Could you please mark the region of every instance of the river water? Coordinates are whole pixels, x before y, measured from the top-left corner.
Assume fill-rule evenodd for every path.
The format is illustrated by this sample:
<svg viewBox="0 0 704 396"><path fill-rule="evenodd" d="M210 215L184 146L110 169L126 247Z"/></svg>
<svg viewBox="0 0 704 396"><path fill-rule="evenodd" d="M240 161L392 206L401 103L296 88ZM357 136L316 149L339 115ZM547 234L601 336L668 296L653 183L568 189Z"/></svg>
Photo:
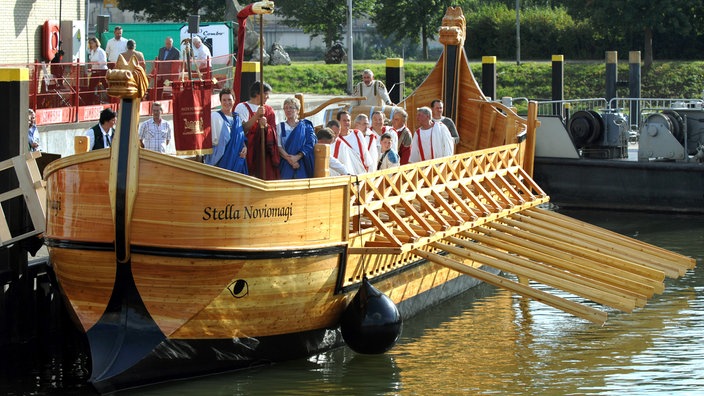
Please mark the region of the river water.
<svg viewBox="0 0 704 396"><path fill-rule="evenodd" d="M372 356L358 355L344 347L310 358L247 371L149 387L124 393L132 395L303 395L327 393L344 395L507 394L513 395L580 394L632 395L667 394L704 394L704 217L597 211L563 211L567 215L697 258L698 267L679 279L666 281L666 291L650 300L647 306L629 314L609 310L609 319L603 328L534 301L527 300L500 289L483 285L405 322L402 336L398 344L386 355ZM62 353L65 362L51 357L31 363L22 375L11 369L0 372L0 394L92 394L85 383L84 359Z"/></svg>

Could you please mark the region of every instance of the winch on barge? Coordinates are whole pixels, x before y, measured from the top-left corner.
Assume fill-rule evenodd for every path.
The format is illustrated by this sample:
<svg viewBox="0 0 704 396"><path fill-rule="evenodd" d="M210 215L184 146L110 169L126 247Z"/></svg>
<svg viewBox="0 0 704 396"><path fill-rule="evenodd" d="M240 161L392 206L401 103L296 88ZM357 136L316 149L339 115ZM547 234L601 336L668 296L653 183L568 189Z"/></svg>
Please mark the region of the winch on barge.
<svg viewBox="0 0 704 396"><path fill-rule="evenodd" d="M548 101L539 103L538 118L541 124L537 131L535 167L535 179L551 197L551 201L561 207L586 208L704 214L704 99L690 99L640 98L640 52L632 51L629 57L631 71L629 80L630 98L616 98L616 52L610 50L607 54L606 98Z"/></svg>
<svg viewBox="0 0 704 396"><path fill-rule="evenodd" d="M447 48L429 77L404 103L411 108L442 96L461 133L460 154L358 176L285 181L265 181L188 160L140 149L136 132L143 69L133 63L111 73L111 92L123 97L113 147L59 159L46 168L48 213L45 237L57 278L78 323L88 336L92 360L91 382L101 393L167 380L227 371L313 354L342 344L342 337L363 353L371 342L379 352L391 346L399 334L379 333L388 343L377 342L366 330L376 327L400 330L400 317L389 315L381 327L368 306L389 306L375 299L394 302L401 316L412 315L485 280L597 323L605 323L606 312L532 288L529 279L626 312L644 305L647 298L663 290L664 276L679 276L695 264L692 260L538 208L549 199L530 177L536 110L526 121L504 106L486 101L471 74L463 48L464 18L459 8L450 8L444 20L440 38ZM223 220L204 219L207 208L228 208ZM521 284L494 274L500 270L520 276ZM365 285L367 278L386 298Z"/></svg>

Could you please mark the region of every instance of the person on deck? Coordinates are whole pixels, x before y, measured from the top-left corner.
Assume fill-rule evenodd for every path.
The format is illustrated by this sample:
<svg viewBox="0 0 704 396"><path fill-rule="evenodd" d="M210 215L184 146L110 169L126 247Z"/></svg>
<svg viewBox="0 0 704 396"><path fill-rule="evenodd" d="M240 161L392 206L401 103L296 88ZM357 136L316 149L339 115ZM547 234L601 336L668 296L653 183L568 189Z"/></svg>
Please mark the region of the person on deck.
<svg viewBox="0 0 704 396"><path fill-rule="evenodd" d="M105 51L100 47L101 45L100 41L96 37L92 37L88 39L89 55L89 67L92 73L95 73L99 71L103 71L102 74L104 77L105 73L104 71L108 69L107 62L107 56Z"/></svg>
<svg viewBox="0 0 704 396"><path fill-rule="evenodd" d="M347 111L340 111L336 117L340 124L340 132L332 148L334 156L344 164L350 170L352 174L363 174L375 169L376 164L372 162L366 143L365 135L359 130L350 129L351 123L351 117Z"/></svg>
<svg viewBox="0 0 704 396"><path fill-rule="evenodd" d="M111 147L114 132L114 128L116 123L116 113L110 108L106 108L101 111L98 124L85 131L84 135L88 137L88 144L89 150L93 150Z"/></svg>
<svg viewBox="0 0 704 396"><path fill-rule="evenodd" d="M432 120L438 122L442 122L448 129L454 140L456 145L458 144L460 139L456 126L454 122L451 118L443 116L444 105L443 101L439 99L436 99L431 102L430 106L432 111Z"/></svg>
<svg viewBox="0 0 704 396"><path fill-rule="evenodd" d="M129 64L131 57L136 57L139 65L146 70L146 64L144 56L142 52L136 50L136 42L131 39L127 41L127 50L121 54Z"/></svg>
<svg viewBox="0 0 704 396"><path fill-rule="evenodd" d="M337 138L339 136L340 130L340 123L337 119L332 119L326 123L326 127L330 129L333 133L333 137L332 141L334 142Z"/></svg>
<svg viewBox="0 0 704 396"><path fill-rule="evenodd" d="M173 46L173 37L166 37L164 44L164 46L159 49L155 65L157 69L157 99L161 100L163 97L164 81L175 81L179 76L179 71L181 67L180 57L181 55L179 50Z"/></svg>
<svg viewBox="0 0 704 396"><path fill-rule="evenodd" d="M232 111L234 104L234 98L232 92L229 88L223 88L219 94L221 106L221 110L211 113L211 134L213 150L212 154L204 156L204 163L244 174L248 174L247 160L247 141L242 124L241 120L238 114Z"/></svg>
<svg viewBox="0 0 704 396"><path fill-rule="evenodd" d="M371 124L370 129L375 132L379 139L383 134L392 130L392 126L386 126L385 115L381 110L377 110L372 113L371 118ZM398 137L396 133L391 134L392 138L392 146L395 151L398 143Z"/></svg>
<svg viewBox="0 0 704 396"><path fill-rule="evenodd" d="M262 179L271 180L279 179L279 168L280 158L275 128L276 124L275 114L273 108L266 104L272 89L269 84L256 81L250 86L250 100L237 104L235 111L241 118L248 142L248 165L251 175ZM264 131L265 146L264 151L264 169L262 169L261 159L262 153L261 141L262 131Z"/></svg>
<svg viewBox="0 0 704 396"><path fill-rule="evenodd" d="M369 118L364 114L360 114L355 117L354 125L356 130L359 130L364 136L366 148L369 153L371 163L376 164L379 158L381 149L379 142L379 136L369 128ZM370 171L376 170L376 166L368 169Z"/></svg>
<svg viewBox="0 0 704 396"><path fill-rule="evenodd" d="M392 147L392 132L387 132L382 135L380 139L381 152L381 156L378 162L377 170L381 170L388 169L398 167L400 163L400 159L397 153Z"/></svg>
<svg viewBox="0 0 704 396"><path fill-rule="evenodd" d="M377 106L388 105L392 106L394 105L391 101L386 87L380 80L374 80L374 73L369 69L365 69L362 73L362 82L356 83L354 90L354 96L364 96L368 99L357 101L357 105L366 105Z"/></svg>
<svg viewBox="0 0 704 396"><path fill-rule="evenodd" d="M408 164L410 156L412 140L413 139L412 134L408 127L406 126L408 115L406 111L402 109L397 109L392 116L392 128L391 133L397 135L397 141L396 150L400 157L400 164L403 165Z"/></svg>
<svg viewBox="0 0 704 396"><path fill-rule="evenodd" d="M314 165L314 147L317 142L317 140L312 123L307 119L299 120L298 116L300 108L300 103L297 98L292 97L284 100L283 105L286 120L276 125L276 133L278 144L278 148L281 158L279 169L281 179L297 179L313 177Z"/></svg>
<svg viewBox="0 0 704 396"><path fill-rule="evenodd" d="M201 72L205 72L209 70L211 66L211 60L212 56L210 51L208 47L203 43L201 37L195 36L192 41L193 47L193 58Z"/></svg>
<svg viewBox="0 0 704 396"><path fill-rule="evenodd" d="M416 121L419 126L412 140L410 157L409 161L412 163L433 159L450 156L454 154L454 140L446 126L440 122L436 122L431 119L432 115L432 110L428 107L422 107L417 109L417 117Z"/></svg>

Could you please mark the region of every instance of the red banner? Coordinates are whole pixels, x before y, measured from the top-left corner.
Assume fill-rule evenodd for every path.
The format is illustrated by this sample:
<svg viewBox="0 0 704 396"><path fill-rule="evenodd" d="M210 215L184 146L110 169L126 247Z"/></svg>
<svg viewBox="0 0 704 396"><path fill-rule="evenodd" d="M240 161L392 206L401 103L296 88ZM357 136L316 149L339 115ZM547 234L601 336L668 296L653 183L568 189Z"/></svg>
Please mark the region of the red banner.
<svg viewBox="0 0 704 396"><path fill-rule="evenodd" d="M174 123L174 137L177 155L202 155L212 153L211 126L211 105L212 81L175 81L172 86L173 91Z"/></svg>

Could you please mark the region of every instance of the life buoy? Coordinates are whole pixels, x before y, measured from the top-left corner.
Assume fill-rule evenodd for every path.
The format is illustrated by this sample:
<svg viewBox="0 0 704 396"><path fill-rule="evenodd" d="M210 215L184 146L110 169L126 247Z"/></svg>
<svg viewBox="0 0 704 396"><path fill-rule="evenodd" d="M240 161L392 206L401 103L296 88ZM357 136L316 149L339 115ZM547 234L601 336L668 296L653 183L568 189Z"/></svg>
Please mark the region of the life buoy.
<svg viewBox="0 0 704 396"><path fill-rule="evenodd" d="M60 26L59 21L53 20L46 20L43 25L42 40L42 56L48 61L53 60L59 50L60 36Z"/></svg>

